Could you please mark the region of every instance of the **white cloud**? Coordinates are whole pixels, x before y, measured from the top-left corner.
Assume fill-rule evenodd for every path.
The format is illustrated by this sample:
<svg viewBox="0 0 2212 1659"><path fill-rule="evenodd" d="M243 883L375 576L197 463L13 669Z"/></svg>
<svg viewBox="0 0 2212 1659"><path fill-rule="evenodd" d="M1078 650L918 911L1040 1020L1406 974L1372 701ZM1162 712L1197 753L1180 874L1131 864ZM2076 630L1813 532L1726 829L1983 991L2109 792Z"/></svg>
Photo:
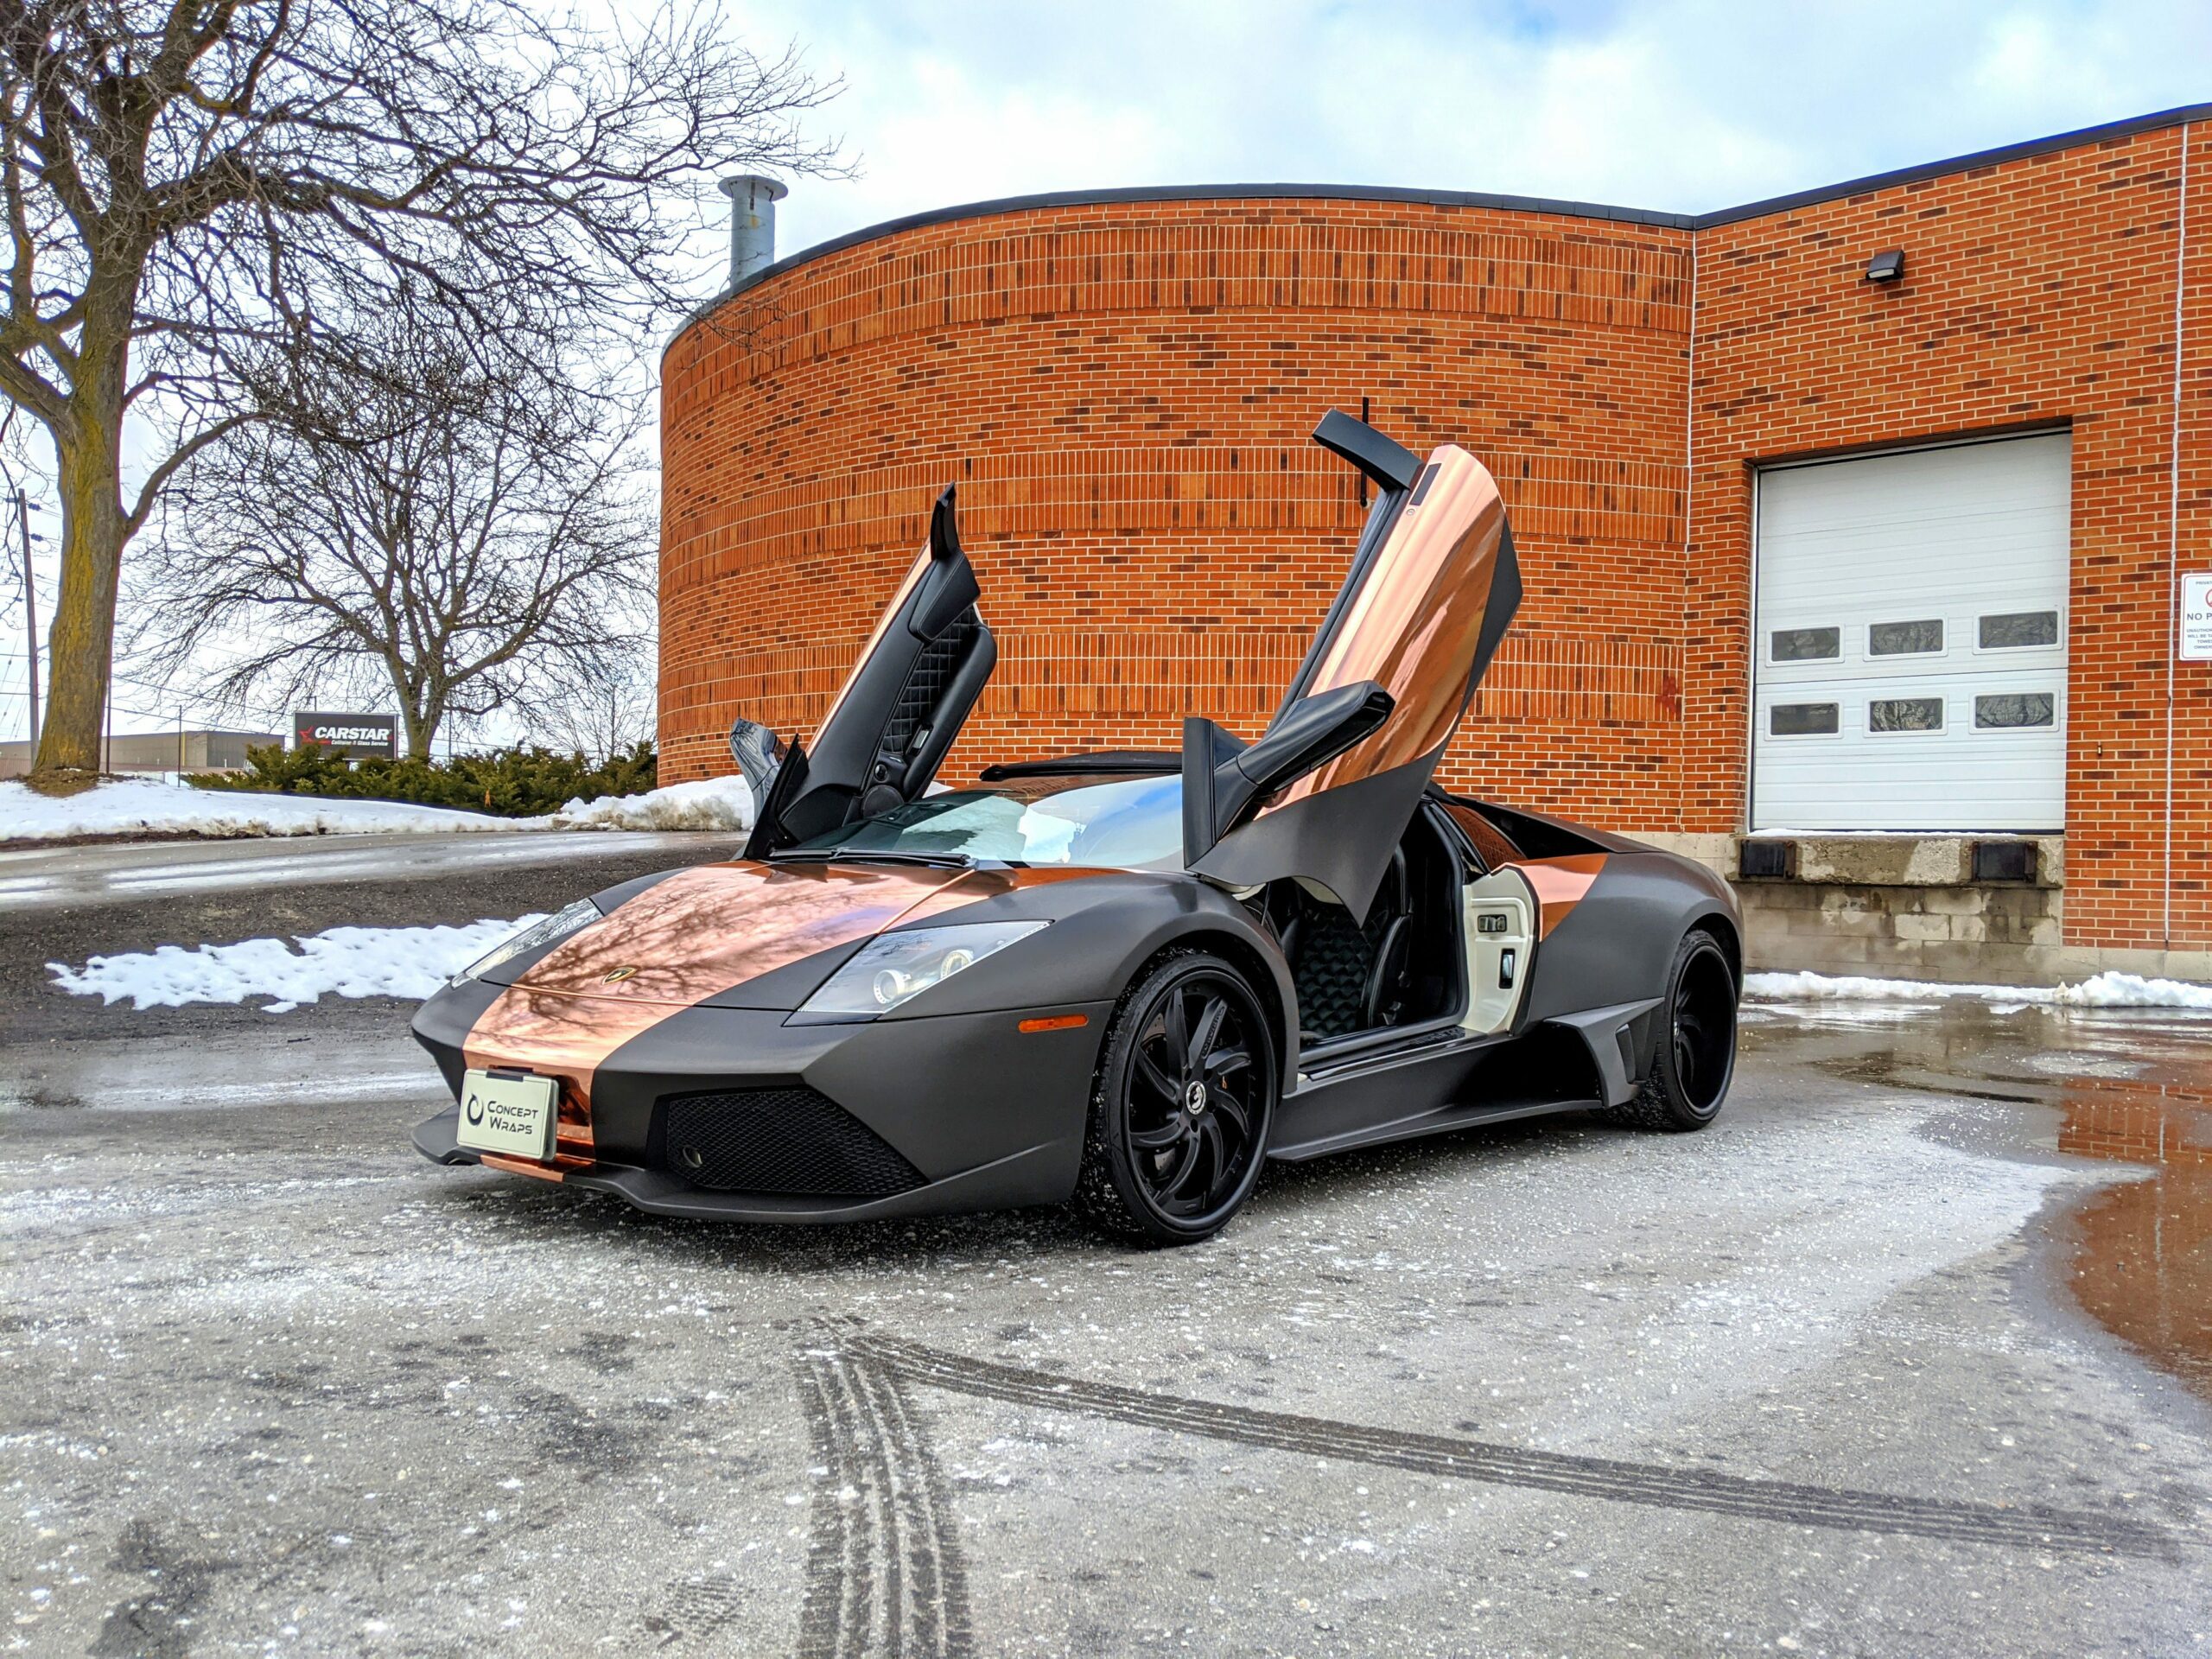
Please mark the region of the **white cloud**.
<svg viewBox="0 0 2212 1659"><path fill-rule="evenodd" d="M818 71L844 74L850 89L817 120L821 131L842 131L865 175L851 182L798 181L779 213L785 251L895 216L1002 194L1114 185L1237 181L1365 182L1562 197L1682 211L1702 210L2205 99L2212 9L2163 0L2129 5L1974 0L1873 0L1834 8L1680 0L1572 5L1408 3L1357 7L1317 0L1171 5L1163 0L1061 8L999 0L957 6L898 0L741 0L734 21L765 47L797 40Z"/></svg>

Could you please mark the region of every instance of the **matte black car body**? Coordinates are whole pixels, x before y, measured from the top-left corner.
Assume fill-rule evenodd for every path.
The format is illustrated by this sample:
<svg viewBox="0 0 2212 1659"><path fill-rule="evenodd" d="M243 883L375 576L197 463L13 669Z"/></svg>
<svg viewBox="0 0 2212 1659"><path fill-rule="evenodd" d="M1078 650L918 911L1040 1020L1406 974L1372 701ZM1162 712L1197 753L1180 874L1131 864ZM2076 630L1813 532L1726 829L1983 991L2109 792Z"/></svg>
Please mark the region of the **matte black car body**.
<svg viewBox="0 0 2212 1659"><path fill-rule="evenodd" d="M944 493L924 549L810 750L740 722L732 745L764 805L744 859L634 880L595 896L601 920L433 996L413 1025L458 1096L466 1067L518 1067L561 1079L556 1153L544 1164L462 1148L453 1109L416 1129L422 1153L612 1192L647 1211L761 1221L822 1221L1064 1203L1077 1188L1108 1033L1130 988L1170 952L1200 951L1241 974L1263 1007L1281 1084L1263 1153L1282 1161L1530 1113L1625 1106L1647 1083L1668 1036L1668 977L1687 938L1707 934L1729 960L1730 1046L1741 927L1727 886L1698 864L1612 835L1442 794L1430 775L1519 596L1510 536L1486 472L1447 445L1422 464L1359 424L1334 415L1319 435L1382 486L1351 576L1274 726L1249 747L1194 719L1180 754L1073 757L986 771L984 777L1180 777L1183 855L1179 868L1027 868L994 862L794 857L794 842L919 802L996 657ZM1049 925L871 1019L808 1013L808 1001L874 940L930 928L996 921ZM1354 968L1374 922L1391 905L1428 952L1419 1007L1373 1028L1313 1030L1314 950L1298 937L1332 927ZM1347 647L1344 628L1376 630L1380 582L1482 582L1445 654ZM1441 466L1463 505L1421 552L1408 522ZM1503 929L1524 915L1525 941L1485 957L1472 937L1488 893ZM1434 593L1406 598L1403 614L1437 615Z"/></svg>

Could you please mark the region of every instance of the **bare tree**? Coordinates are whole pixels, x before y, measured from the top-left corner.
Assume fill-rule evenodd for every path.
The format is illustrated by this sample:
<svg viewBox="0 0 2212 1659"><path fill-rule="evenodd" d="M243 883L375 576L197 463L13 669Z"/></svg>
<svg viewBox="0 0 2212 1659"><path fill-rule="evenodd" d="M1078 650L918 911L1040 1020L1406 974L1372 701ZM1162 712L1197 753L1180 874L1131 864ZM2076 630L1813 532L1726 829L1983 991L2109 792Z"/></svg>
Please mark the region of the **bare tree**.
<svg viewBox="0 0 2212 1659"><path fill-rule="evenodd" d="M261 412L242 387L255 363L327 335L327 317L373 315L403 286L485 341L568 340L640 324L677 303L682 215L713 171L829 171L834 153L800 137L794 121L833 92L790 55L760 60L730 41L717 12L666 10L627 32L556 19L523 0L0 0L0 205L7 217L6 310L0 316L0 391L42 423L53 443L61 513L61 588L51 633L52 697L36 765L41 771L92 768L111 668L122 555L177 473ZM125 418L145 467L136 491L124 489Z"/></svg>
<svg viewBox="0 0 2212 1659"><path fill-rule="evenodd" d="M570 673L558 695L536 700L530 714L532 733L602 764L656 737L658 712L654 654L647 639L634 653L613 658L601 658Z"/></svg>
<svg viewBox="0 0 2212 1659"><path fill-rule="evenodd" d="M514 366L487 378L454 341L401 334L379 358L356 342L342 361L312 355L296 365L290 398L269 418L236 426L194 455L173 491L138 584L143 643L172 664L187 664L210 643L226 646L226 660L197 688L215 698L288 701L386 683L399 709L410 755L425 757L448 720L475 721L500 709L543 721L631 675L649 651L657 509L633 404L564 389L561 377Z"/></svg>

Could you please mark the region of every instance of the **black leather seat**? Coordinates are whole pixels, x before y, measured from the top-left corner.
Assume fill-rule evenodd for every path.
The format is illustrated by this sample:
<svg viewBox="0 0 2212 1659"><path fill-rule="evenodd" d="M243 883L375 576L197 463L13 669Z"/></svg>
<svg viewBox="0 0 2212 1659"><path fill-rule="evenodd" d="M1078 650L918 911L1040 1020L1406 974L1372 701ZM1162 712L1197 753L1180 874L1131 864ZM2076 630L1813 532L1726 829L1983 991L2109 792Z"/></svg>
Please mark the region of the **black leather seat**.
<svg viewBox="0 0 2212 1659"><path fill-rule="evenodd" d="M1363 926L1355 926L1344 906L1315 899L1300 889L1295 891L1293 912L1280 937L1297 993L1305 1041L1319 1041L1393 1024L1402 1010L1408 972L1412 920L1410 887L1405 852L1400 848L1395 853Z"/></svg>

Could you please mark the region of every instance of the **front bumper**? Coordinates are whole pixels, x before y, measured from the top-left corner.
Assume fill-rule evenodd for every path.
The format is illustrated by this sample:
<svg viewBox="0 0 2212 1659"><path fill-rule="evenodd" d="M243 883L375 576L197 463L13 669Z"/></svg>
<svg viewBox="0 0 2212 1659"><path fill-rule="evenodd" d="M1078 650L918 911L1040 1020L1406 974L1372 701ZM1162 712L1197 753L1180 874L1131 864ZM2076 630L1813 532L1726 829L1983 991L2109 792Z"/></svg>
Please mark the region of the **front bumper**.
<svg viewBox="0 0 2212 1659"><path fill-rule="evenodd" d="M586 1077L567 1077L563 1091L589 1093L589 1160L566 1154L556 1166L521 1165L457 1146L458 1111L448 1110L416 1127L416 1148L440 1164L476 1162L613 1194L653 1213L763 1222L835 1222L1064 1203L1072 1192L1081 1159L1093 1071L1112 1003L839 1024L786 1025L781 1012L696 1007L680 1009L609 1053ZM896 1192L751 1190L686 1178L683 1148L670 1139L671 1101L718 1093L762 1094L805 1091L880 1141L912 1168L910 1182ZM435 997L417 1013L413 1030L456 1091L468 1058L562 1072L561 1065L519 1051L486 1055L467 1037L487 998L466 987ZM1019 1022L1038 1012L1086 1015L1081 1027L1023 1033ZM771 1163L780 1168L807 1161L804 1147L783 1147ZM795 1135L817 1132L803 1113L793 1119Z"/></svg>

